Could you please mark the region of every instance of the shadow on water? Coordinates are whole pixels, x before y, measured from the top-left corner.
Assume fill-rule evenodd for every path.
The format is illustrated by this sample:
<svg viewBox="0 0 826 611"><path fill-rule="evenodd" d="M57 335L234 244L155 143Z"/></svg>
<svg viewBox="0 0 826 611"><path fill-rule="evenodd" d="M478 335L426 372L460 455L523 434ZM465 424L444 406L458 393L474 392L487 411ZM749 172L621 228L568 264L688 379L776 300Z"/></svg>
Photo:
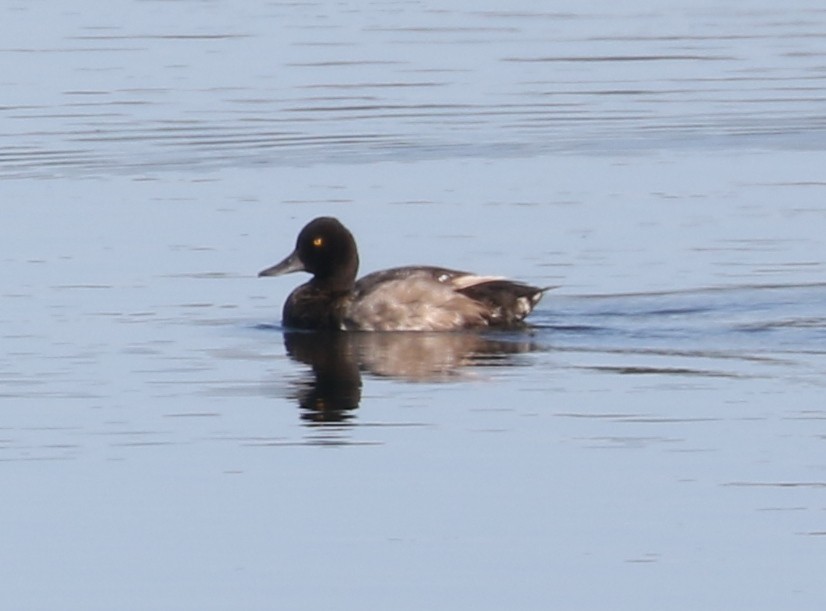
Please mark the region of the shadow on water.
<svg viewBox="0 0 826 611"><path fill-rule="evenodd" d="M437 383L469 379L471 367L510 366L517 365L513 356L539 349L531 337L523 333L507 334L494 338L485 335L470 333L363 333L286 331L283 336L287 354L296 361L310 366L309 374L294 384L291 394L302 410L302 420L313 423L340 423L350 420L361 399L362 373L401 381Z"/></svg>
<svg viewBox="0 0 826 611"><path fill-rule="evenodd" d="M552 370L586 371L601 375L648 376L703 382L726 379L785 378L811 384L823 384L812 368L817 358L826 356L826 284L702 288L689 291L603 295L561 296L551 300L536 312L533 325L520 332L454 333L365 333L284 331L279 327L261 327L282 332L286 351L291 359L310 368L288 387L287 396L299 404L303 422L312 425L351 423L362 400L363 379L387 379L402 383L458 383L479 379L479 368L494 367L521 369L519 379L532 384ZM521 359L526 353L543 353L553 358Z"/></svg>

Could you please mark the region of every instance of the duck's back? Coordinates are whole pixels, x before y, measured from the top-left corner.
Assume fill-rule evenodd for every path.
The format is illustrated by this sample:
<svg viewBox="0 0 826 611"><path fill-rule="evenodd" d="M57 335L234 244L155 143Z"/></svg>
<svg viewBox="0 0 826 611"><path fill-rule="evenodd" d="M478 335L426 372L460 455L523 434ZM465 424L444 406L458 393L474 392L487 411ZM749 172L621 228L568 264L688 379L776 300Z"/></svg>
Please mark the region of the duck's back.
<svg viewBox="0 0 826 611"><path fill-rule="evenodd" d="M437 267L416 266L389 269L367 275L357 282L345 314L342 326L346 329L376 331L445 331L492 326L516 326L527 316L541 297L543 289L494 277L480 276L460 271Z"/></svg>

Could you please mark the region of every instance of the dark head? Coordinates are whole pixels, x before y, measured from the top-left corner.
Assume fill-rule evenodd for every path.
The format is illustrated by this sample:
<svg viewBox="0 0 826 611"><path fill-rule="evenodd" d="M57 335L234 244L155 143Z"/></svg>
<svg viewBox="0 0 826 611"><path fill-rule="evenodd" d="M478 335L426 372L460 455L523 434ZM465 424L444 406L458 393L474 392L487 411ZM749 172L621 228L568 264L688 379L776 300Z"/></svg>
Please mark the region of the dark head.
<svg viewBox="0 0 826 611"><path fill-rule="evenodd" d="M334 217L320 217L313 220L302 229L297 238L295 250L283 261L260 272L258 276L275 276L298 271L306 271L314 275L314 282L321 284L330 289L350 290L354 284L359 262L356 244L352 234Z"/></svg>

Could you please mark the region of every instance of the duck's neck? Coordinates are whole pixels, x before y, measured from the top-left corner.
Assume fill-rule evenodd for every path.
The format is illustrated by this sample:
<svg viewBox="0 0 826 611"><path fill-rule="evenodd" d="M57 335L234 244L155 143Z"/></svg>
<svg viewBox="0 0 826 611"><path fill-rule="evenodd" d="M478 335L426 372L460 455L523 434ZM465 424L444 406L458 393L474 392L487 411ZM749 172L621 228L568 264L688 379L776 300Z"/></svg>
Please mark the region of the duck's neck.
<svg viewBox="0 0 826 611"><path fill-rule="evenodd" d="M345 266L338 267L329 274L323 274L317 273L309 283L318 289L336 293L350 292L354 288L359 262L357 256Z"/></svg>

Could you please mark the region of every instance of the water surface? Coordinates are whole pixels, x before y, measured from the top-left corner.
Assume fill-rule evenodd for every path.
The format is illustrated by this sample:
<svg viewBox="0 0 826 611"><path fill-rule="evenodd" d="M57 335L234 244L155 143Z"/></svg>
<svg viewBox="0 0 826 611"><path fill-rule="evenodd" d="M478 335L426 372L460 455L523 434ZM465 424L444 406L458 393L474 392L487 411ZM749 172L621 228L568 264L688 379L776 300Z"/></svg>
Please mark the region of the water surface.
<svg viewBox="0 0 826 611"><path fill-rule="evenodd" d="M548 9L532 4L393 3L137 2L110 3L10 3L0 10L6 30L0 53L4 98L0 106L0 268L0 453L3 609L160 609L382 608L497 609L822 608L826 493L824 385L826 322L823 92L826 12L805 2L777 6L757 1L723 7L676 1L657 6L567 3ZM523 333L322 337L286 334L278 322L283 299L302 278L257 279L256 271L288 254L303 223L320 213L340 216L359 240L363 272L410 263L439 264L554 286Z"/></svg>

